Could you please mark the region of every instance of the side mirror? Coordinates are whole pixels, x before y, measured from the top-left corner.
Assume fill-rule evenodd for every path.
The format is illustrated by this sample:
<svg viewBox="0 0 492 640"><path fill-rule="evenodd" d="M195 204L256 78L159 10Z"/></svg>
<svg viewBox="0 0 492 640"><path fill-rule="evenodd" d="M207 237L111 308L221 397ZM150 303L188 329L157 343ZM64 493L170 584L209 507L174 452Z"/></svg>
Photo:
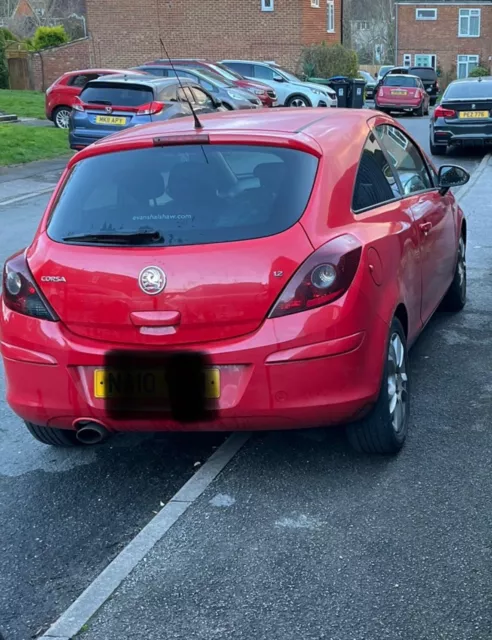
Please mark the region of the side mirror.
<svg viewBox="0 0 492 640"><path fill-rule="evenodd" d="M223 104L222 100L218 99L219 98L214 98L213 100L214 106L216 109L220 108Z"/></svg>
<svg viewBox="0 0 492 640"><path fill-rule="evenodd" d="M274 75L273 78L274 81L283 83L285 80L282 76L278 75Z"/></svg>
<svg viewBox="0 0 492 640"><path fill-rule="evenodd" d="M470 179L470 175L466 170L459 166L453 165L443 165L439 168L438 177L438 184L441 195L445 195L450 188L466 185Z"/></svg>

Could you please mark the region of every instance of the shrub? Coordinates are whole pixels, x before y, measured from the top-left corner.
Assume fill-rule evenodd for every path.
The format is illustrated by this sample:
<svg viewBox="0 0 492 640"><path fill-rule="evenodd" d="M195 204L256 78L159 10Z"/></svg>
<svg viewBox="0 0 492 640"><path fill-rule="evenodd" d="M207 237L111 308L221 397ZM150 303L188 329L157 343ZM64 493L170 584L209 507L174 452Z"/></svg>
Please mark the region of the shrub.
<svg viewBox="0 0 492 640"><path fill-rule="evenodd" d="M5 27L0 27L0 33L2 33L4 37L5 42L7 43L10 41L18 42L19 38L13 34L10 30Z"/></svg>
<svg viewBox="0 0 492 640"><path fill-rule="evenodd" d="M0 31L0 89L9 89L9 78L8 69L5 51L5 39L4 35L2 31Z"/></svg>
<svg viewBox="0 0 492 640"><path fill-rule="evenodd" d="M480 77L489 76L490 74L489 70L487 68L480 66L479 66L475 68L469 73L469 77Z"/></svg>
<svg viewBox="0 0 492 640"><path fill-rule="evenodd" d="M340 44L329 46L325 43L320 44L316 44L306 47L301 54L300 64L303 72L306 76L311 77L327 78L340 75L355 78L358 76L358 58L356 52L347 48Z"/></svg>
<svg viewBox="0 0 492 640"><path fill-rule="evenodd" d="M32 41L33 48L36 50L41 50L46 48L59 46L68 42L69 40L68 36L63 26L58 26L54 27L38 27Z"/></svg>

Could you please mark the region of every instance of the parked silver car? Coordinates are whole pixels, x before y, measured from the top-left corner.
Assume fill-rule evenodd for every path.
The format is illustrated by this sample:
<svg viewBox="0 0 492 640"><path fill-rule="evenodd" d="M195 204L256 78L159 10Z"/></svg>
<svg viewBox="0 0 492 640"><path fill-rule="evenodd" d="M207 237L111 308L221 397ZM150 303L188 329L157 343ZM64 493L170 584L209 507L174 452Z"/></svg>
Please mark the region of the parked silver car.
<svg viewBox="0 0 492 640"><path fill-rule="evenodd" d="M176 77L176 73L180 76L188 79L202 86L205 91L212 95L215 99L220 101L229 110L260 108L263 105L255 94L241 88L237 87L218 74L200 69L200 70L186 66L173 65L162 63L155 64L143 65L136 68L137 70L146 72L161 77Z"/></svg>
<svg viewBox="0 0 492 640"><path fill-rule="evenodd" d="M274 88L277 95L279 106L298 107L337 107L337 95L330 87L309 82L305 82L287 70L272 62L264 62L241 60L222 60L221 63L244 77L260 81Z"/></svg>

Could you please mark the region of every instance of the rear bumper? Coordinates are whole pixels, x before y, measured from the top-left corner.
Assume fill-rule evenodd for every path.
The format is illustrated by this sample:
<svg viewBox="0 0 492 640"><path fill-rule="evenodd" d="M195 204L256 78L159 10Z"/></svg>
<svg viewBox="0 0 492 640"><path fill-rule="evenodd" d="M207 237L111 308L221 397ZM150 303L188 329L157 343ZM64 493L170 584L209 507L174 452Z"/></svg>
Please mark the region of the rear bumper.
<svg viewBox="0 0 492 640"><path fill-rule="evenodd" d="M376 108L390 109L396 111L413 111L417 109L422 105L422 101L418 100L414 100L403 103L404 102L398 102L383 100L378 98L375 104Z"/></svg>
<svg viewBox="0 0 492 640"><path fill-rule="evenodd" d="M77 131L69 131L69 145L71 149L78 150L82 149L99 140L111 134L107 132L102 132L98 134L96 131L82 134Z"/></svg>
<svg viewBox="0 0 492 640"><path fill-rule="evenodd" d="M137 414L126 413L124 420L113 415L103 400L94 398L94 370L106 364L111 345L83 339L70 333L60 324L25 317L8 310L2 304L2 340L0 344L7 378L7 401L16 414L25 420L41 426L73 429L77 420L97 420L111 431L223 431L298 428L324 426L348 422L367 413L377 398L382 371L384 349L388 328L381 318L367 308L360 316L365 318L367 329L343 335L341 326L334 327L334 331L319 331L300 340L289 337L300 334L295 327L306 326L306 321L319 326L326 325L321 319L322 313L328 323L334 316L332 310L324 309L298 314L302 319L291 316L266 321L256 333L241 338L208 345L206 351L210 366L219 367L221 380L221 394L207 420L186 424L176 422L168 412L150 413L146 409ZM137 358L143 353L132 351ZM289 340L278 341L282 335Z"/></svg>
<svg viewBox="0 0 492 640"><path fill-rule="evenodd" d="M435 124L432 130L432 134L436 144L441 144L471 146L475 146L488 145L492 144L492 124L478 124L472 125L468 123L461 125Z"/></svg>

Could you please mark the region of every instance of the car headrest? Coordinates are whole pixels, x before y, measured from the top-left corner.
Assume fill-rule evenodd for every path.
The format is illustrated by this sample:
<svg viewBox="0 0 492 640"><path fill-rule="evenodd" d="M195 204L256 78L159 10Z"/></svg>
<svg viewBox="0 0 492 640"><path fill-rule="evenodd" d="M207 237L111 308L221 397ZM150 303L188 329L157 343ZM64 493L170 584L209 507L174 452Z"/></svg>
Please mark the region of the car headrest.
<svg viewBox="0 0 492 640"><path fill-rule="evenodd" d="M158 170L149 170L147 166L145 171L141 171L137 169L127 172L123 180L119 176L119 180L122 184L124 193L140 202L144 201L148 202L161 197L165 192L165 183L163 175Z"/></svg>
<svg viewBox="0 0 492 640"><path fill-rule="evenodd" d="M199 201L205 198L209 198L217 195L217 181L215 172L209 164L198 162L183 162L174 166L170 172L167 187L167 194L175 201Z"/></svg>
<svg viewBox="0 0 492 640"><path fill-rule="evenodd" d="M259 179L261 187L267 187L277 189L280 185L285 175L285 166L283 162L264 163L257 165L253 172L255 177Z"/></svg>

